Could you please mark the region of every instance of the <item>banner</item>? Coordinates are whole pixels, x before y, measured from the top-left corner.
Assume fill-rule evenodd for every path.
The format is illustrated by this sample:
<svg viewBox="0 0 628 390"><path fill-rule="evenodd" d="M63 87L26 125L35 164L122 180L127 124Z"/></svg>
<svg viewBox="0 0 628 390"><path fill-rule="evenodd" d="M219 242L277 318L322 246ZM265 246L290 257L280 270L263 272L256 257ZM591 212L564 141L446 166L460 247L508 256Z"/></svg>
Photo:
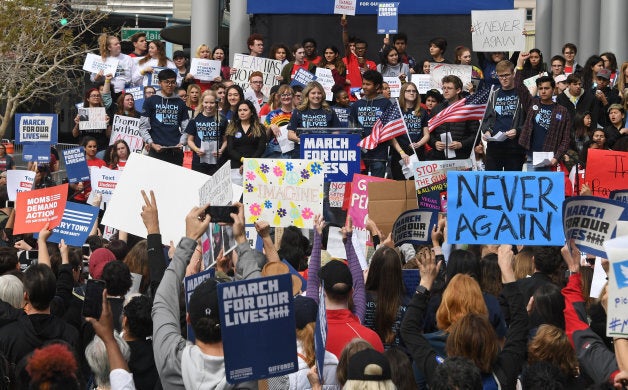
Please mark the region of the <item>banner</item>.
<svg viewBox="0 0 628 390"><path fill-rule="evenodd" d="M18 193L16 198L14 234L34 233L39 231L48 223L51 230L60 224L65 209L68 190L68 184L64 184L58 186Z"/></svg>
<svg viewBox="0 0 628 390"><path fill-rule="evenodd" d="M447 243L481 244L552 245L562 246L565 240L562 224L562 203L564 199L564 174L560 172L503 172L473 171L469 172L449 171L447 175L449 201L448 202L447 219L448 232Z"/></svg>
<svg viewBox="0 0 628 390"><path fill-rule="evenodd" d="M185 298L186 312L189 313L189 301L193 292L204 280L215 277L215 268L211 268L184 278ZM195 342L195 335L192 327L190 323L186 321L187 329L187 340L193 343Z"/></svg>
<svg viewBox="0 0 628 390"><path fill-rule="evenodd" d="M420 161L414 164L414 177L417 194L418 205L420 209L431 209L443 212L447 212L447 171L460 171L471 170L472 166L471 160L465 160Z"/></svg>
<svg viewBox="0 0 628 390"><path fill-rule="evenodd" d="M518 9L486 11L471 11L472 27L472 50L478 52L490 52L501 51L505 52L514 51L520 51L525 49L526 36L523 34L525 19L525 8L518 8Z"/></svg>
<svg viewBox="0 0 628 390"><path fill-rule="evenodd" d="M276 276L218 284L218 292L221 330L224 350L224 359L226 378L229 383L233 383L284 375L297 371L296 328L292 290L292 279L290 273ZM272 353L260 353L260 351L272 351Z"/></svg>
<svg viewBox="0 0 628 390"><path fill-rule="evenodd" d="M423 245L427 243L431 243L431 230L438 220L438 212L434 210L426 210L416 209L406 211L399 215L392 228L393 240L396 246L406 243L414 245Z"/></svg>
<svg viewBox="0 0 628 390"><path fill-rule="evenodd" d="M58 137L58 119L57 114L15 114L15 143L41 143L56 144Z"/></svg>
<svg viewBox="0 0 628 390"><path fill-rule="evenodd" d="M112 131L109 145L113 145L118 140L122 139L128 144L129 148L132 153L142 150L144 143L139 130L140 118L136 118L125 116L115 115L113 120Z"/></svg>
<svg viewBox="0 0 628 390"><path fill-rule="evenodd" d="M199 58L192 58L190 68L190 74L194 75L196 79L204 81L213 81L218 77L220 77L221 69L221 62L216 60L203 59Z"/></svg>
<svg viewBox="0 0 628 390"><path fill-rule="evenodd" d="M51 143L35 142L29 142L27 143L23 143L22 156L22 160L26 162L46 163L50 163L51 147Z"/></svg>
<svg viewBox="0 0 628 390"><path fill-rule="evenodd" d="M281 61L271 59L235 53L232 68L237 70L233 75L232 73L230 80L241 87L246 91L249 86L249 76L254 71L259 71L263 73L263 79L264 85L262 89L263 93L268 96L272 86L279 83L276 77L280 75L283 68Z"/></svg>
<svg viewBox="0 0 628 390"><path fill-rule="evenodd" d="M268 221L271 227L285 227L293 225L300 228L313 228L314 214L322 214L323 208L323 193L324 169L322 161L315 161L294 159L290 160L274 159L244 159L243 171L244 185L244 191L243 196L246 218L246 223L253 223L258 220Z"/></svg>
<svg viewBox="0 0 628 390"><path fill-rule="evenodd" d="M604 249L607 254L610 265L608 279L608 306L606 335L609 337L624 337L628 336L628 236L623 236L604 242Z"/></svg>
<svg viewBox="0 0 628 390"><path fill-rule="evenodd" d="M65 162L68 179L69 183L76 183L86 181L90 179L90 172L86 160L85 152L83 147L75 147L77 148L67 149L62 151Z"/></svg>
<svg viewBox="0 0 628 390"><path fill-rule="evenodd" d="M31 190L33 186L36 172L27 170L7 170L7 188L8 198L11 202L16 200L17 193L22 192L26 192Z"/></svg>
<svg viewBox="0 0 628 390"><path fill-rule="evenodd" d="M312 81L316 80L316 76L310 72L301 68L300 67L294 75L294 77L290 83L290 86L300 86L304 87Z"/></svg>
<svg viewBox="0 0 628 390"><path fill-rule="evenodd" d="M104 167L101 168L97 167L90 167L91 189L91 193L90 197L96 194L101 194L103 203L109 202L115 189L122 171L118 170L114 170Z"/></svg>
<svg viewBox="0 0 628 390"><path fill-rule="evenodd" d="M354 16L356 11L357 0L334 0L334 14L338 14L349 15Z"/></svg>
<svg viewBox="0 0 628 390"><path fill-rule="evenodd" d="M368 215L368 182L381 182L388 181L392 182L393 180L359 174L354 174L351 184L351 194L348 206L348 214L352 219L353 226L359 228L365 228L365 222Z"/></svg>
<svg viewBox="0 0 628 390"><path fill-rule="evenodd" d="M628 152L622 152L609 150L593 149L589 149L587 155L587 161L585 173L585 181L589 186L594 196L608 198L612 191L626 189L626 179L628 176Z"/></svg>
<svg viewBox="0 0 628 390"><path fill-rule="evenodd" d="M104 107L91 107L87 108L78 108L79 124L79 130L87 132L99 132L107 128L108 124L107 116L106 111Z"/></svg>
<svg viewBox="0 0 628 390"><path fill-rule="evenodd" d="M379 34L396 34L398 31L398 9L399 3L390 2L378 3L377 32Z"/></svg>
<svg viewBox="0 0 628 390"><path fill-rule="evenodd" d="M604 258L608 258L603 248L603 243L606 241L616 237L616 227L617 221L628 221L628 205L620 202L591 196L578 196L566 199L563 204L563 224L566 240L574 239L576 244L581 251Z"/></svg>
<svg viewBox="0 0 628 390"><path fill-rule="evenodd" d="M91 53L87 53L82 69L88 72L98 74L101 70L103 75L109 75L107 74L115 75L118 66L119 60L113 57L107 57L105 61L103 61L102 56Z"/></svg>
<svg viewBox="0 0 628 390"><path fill-rule="evenodd" d="M316 134L301 134L301 158L307 160L322 160L325 164L325 182L351 182L354 174L360 172L360 147L357 145L361 138L359 134L332 134L328 135Z"/></svg>
<svg viewBox="0 0 628 390"><path fill-rule="evenodd" d="M333 100L333 95L332 88L335 84L332 73L332 70L330 69L320 67L316 67L315 75L316 79L323 87L326 96L326 100L330 102Z"/></svg>
<svg viewBox="0 0 628 390"><path fill-rule="evenodd" d="M99 208L88 205L70 202L67 202L60 224L53 229L53 233L47 241L49 242L60 243L61 239L64 239L66 245L80 247L85 243L99 214Z"/></svg>
<svg viewBox="0 0 628 390"><path fill-rule="evenodd" d="M449 75L453 75L460 78L464 86L471 82L472 74L472 65L462 65L438 63L431 62L430 65L430 89L438 89L442 94L442 78Z"/></svg>

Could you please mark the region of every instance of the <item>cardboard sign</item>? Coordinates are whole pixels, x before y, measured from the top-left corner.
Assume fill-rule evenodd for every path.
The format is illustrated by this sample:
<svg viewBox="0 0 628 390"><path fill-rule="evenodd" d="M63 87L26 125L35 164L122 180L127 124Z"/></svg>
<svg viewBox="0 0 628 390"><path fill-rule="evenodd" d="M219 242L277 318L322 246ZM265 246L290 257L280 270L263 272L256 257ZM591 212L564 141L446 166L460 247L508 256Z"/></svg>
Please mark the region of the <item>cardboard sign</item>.
<svg viewBox="0 0 628 390"><path fill-rule="evenodd" d="M98 74L101 70L104 76L110 74L115 76L119 61L117 58L111 57L107 57L105 61L103 61L102 56L91 53L87 53L82 69L88 72Z"/></svg>
<svg viewBox="0 0 628 390"><path fill-rule="evenodd" d="M393 231L393 226L395 222L402 213L408 210L412 210L417 208L417 203L416 194L413 181L393 181L392 183L376 182L368 183L368 214L372 220L376 221L378 227L385 237Z"/></svg>
<svg viewBox="0 0 628 390"><path fill-rule="evenodd" d="M471 170L473 163L468 159L466 160L420 161L414 163L414 176L415 186L418 202L418 207L422 209L431 209L443 212L447 212L447 172L455 170L458 171L467 170Z"/></svg>
<svg viewBox="0 0 628 390"><path fill-rule="evenodd" d="M46 163L50 163L51 147L51 143L35 142L29 142L23 144L22 157L23 161L27 162Z"/></svg>
<svg viewBox="0 0 628 390"><path fill-rule="evenodd" d="M244 89L247 90L249 86L249 77L252 72L259 71L263 73L263 79L264 85L262 89L263 93L268 96L272 86L279 83L276 77L280 75L283 68L281 61L277 60L235 53L232 68L236 69L236 73L232 74L230 80Z"/></svg>
<svg viewBox="0 0 628 390"><path fill-rule="evenodd" d="M295 74L291 82L290 81L290 86L300 86L304 87L311 82L315 80L316 80L316 76L313 74L301 68L299 68Z"/></svg>
<svg viewBox="0 0 628 390"><path fill-rule="evenodd" d="M243 167L244 187L244 204L247 223L253 223L258 220L267 220L272 227L285 227L293 225L300 228L313 228L314 214L322 214L324 169L322 161L315 161L294 159L290 160L274 159L244 159Z"/></svg>
<svg viewBox="0 0 628 390"><path fill-rule="evenodd" d="M609 337L624 337L628 336L628 235L604 242L604 248L610 262L608 282L608 306L606 335Z"/></svg>
<svg viewBox="0 0 628 390"><path fill-rule="evenodd" d="M226 161L223 166L216 171L214 175L210 176L203 186L199 190L199 205L204 205L208 203L217 206L225 206L231 204L233 197L233 188L231 182L231 172L230 163Z"/></svg>
<svg viewBox="0 0 628 390"><path fill-rule="evenodd" d="M397 219L394 224L392 229L393 237L396 247L406 243L416 245L422 245L431 242L431 229L437 222L438 216L438 212L431 210L425 210L416 209L403 212Z"/></svg>
<svg viewBox="0 0 628 390"><path fill-rule="evenodd" d="M461 79L463 86L471 82L472 74L472 65L462 65L438 63L430 63L430 89L438 89L442 94L442 80L444 76L453 75L458 77Z"/></svg>
<svg viewBox="0 0 628 390"><path fill-rule="evenodd" d="M333 95L332 88L335 84L332 73L332 70L327 68L317 67L315 72L316 80L322 85L326 95L326 100L331 102L333 99Z"/></svg>
<svg viewBox="0 0 628 390"><path fill-rule="evenodd" d="M628 152L621 152L608 150L592 149L588 149L587 160L585 175L585 181L589 186L594 196L608 198L611 192L615 190L625 189L628 176Z"/></svg>
<svg viewBox="0 0 628 390"><path fill-rule="evenodd" d="M71 202L67 202L60 224L54 228L52 234L47 241L49 242L60 243L61 239L64 239L66 245L79 247L83 245L87 239L96 220L99 214L99 209L93 206Z"/></svg>
<svg viewBox="0 0 628 390"><path fill-rule="evenodd" d="M62 151L65 162L68 179L69 183L76 183L89 180L90 176L89 169L87 165L85 153L83 147L75 147L77 148L67 149Z"/></svg>
<svg viewBox="0 0 628 390"><path fill-rule="evenodd" d="M64 184L58 186L18 193L16 198L14 234L19 234L39 232L49 222L49 230L56 227L60 224L65 209L68 190L68 184Z"/></svg>
<svg viewBox="0 0 628 390"><path fill-rule="evenodd" d="M90 173L92 194L101 194L103 203L109 202L115 190L122 171L118 170L112 170L108 168L90 167Z"/></svg>
<svg viewBox="0 0 628 390"><path fill-rule="evenodd" d="M574 239L577 246L584 252L604 258L607 258L603 248L603 242L616 237L616 225L617 221L628 221L628 204L624 204L620 202L591 196L579 196L566 199L563 204L563 225L566 239Z"/></svg>
<svg viewBox="0 0 628 390"><path fill-rule="evenodd" d="M113 120L112 131L109 145L113 145L117 141L121 139L125 141L129 147L130 151L134 153L143 149L144 143L139 130L140 118L136 118L119 115L115 115Z"/></svg>
<svg viewBox="0 0 628 390"><path fill-rule="evenodd" d="M322 160L325 164L325 182L351 182L354 174L360 172L360 147L357 145L361 138L359 134L332 134L328 135L318 134L303 134L301 137L301 158L307 160Z"/></svg>
<svg viewBox="0 0 628 390"><path fill-rule="evenodd" d="M11 202L16 200L17 193L22 192L30 191L33 186L36 172L27 170L7 170L7 188L8 198Z"/></svg>
<svg viewBox="0 0 628 390"><path fill-rule="evenodd" d="M204 81L213 81L218 77L220 77L221 67L221 62L216 60L203 59L199 58L191 58L190 73L197 79Z"/></svg>
<svg viewBox="0 0 628 390"><path fill-rule="evenodd" d="M58 137L58 119L57 114L15 114L15 143L41 143L56 144Z"/></svg>
<svg viewBox="0 0 628 390"><path fill-rule="evenodd" d="M349 15L354 16L356 11L357 0L334 0L334 14L338 14Z"/></svg>
<svg viewBox="0 0 628 390"><path fill-rule="evenodd" d="M104 107L90 107L88 108L82 108L78 109L79 123L79 130L87 132L99 132L107 128L108 124L106 111Z"/></svg>
<svg viewBox="0 0 628 390"><path fill-rule="evenodd" d="M378 34L396 34L398 31L398 10L399 2L385 2L378 4L377 31Z"/></svg>
<svg viewBox="0 0 628 390"><path fill-rule="evenodd" d="M472 28L472 49L477 52L514 51L520 51L525 49L525 45L526 37L523 33L525 20L525 10L521 9L507 10L481 11L471 10Z"/></svg>
<svg viewBox="0 0 628 390"><path fill-rule="evenodd" d="M292 281L290 273L276 276L218 284L218 291L221 329L224 351L225 374L228 382L233 383L284 375L297 371L296 330L292 290ZM260 353L260 351L272 351L272 353Z"/></svg>
<svg viewBox="0 0 628 390"><path fill-rule="evenodd" d="M210 268L190 276L184 277L185 298L186 312L189 312L189 303L191 296L194 291L201 283L207 279L215 277L215 268ZM186 322L187 328L187 340L193 343L195 342L195 335L191 324Z"/></svg>
<svg viewBox="0 0 628 390"><path fill-rule="evenodd" d="M383 77L384 81L388 84L389 88L390 88L391 98L399 98L402 84L400 79L397 77Z"/></svg>
<svg viewBox="0 0 628 390"><path fill-rule="evenodd" d="M621 189L623 190L619 190L611 191L609 198L612 200L615 200L624 203L628 203L628 189Z"/></svg>
<svg viewBox="0 0 628 390"><path fill-rule="evenodd" d="M391 184L395 181L377 177L358 174L354 174L350 189L350 197L348 205L348 215L351 216L353 225L355 227L364 229L366 220L369 212L369 200L368 183L375 182L385 182Z"/></svg>
<svg viewBox="0 0 628 390"><path fill-rule="evenodd" d="M478 171L467 172L449 171L447 175L449 197L447 215L448 236L446 240L450 243L481 244L553 245L564 245L564 236L562 224L562 203L564 199L564 174L560 172L500 172Z"/></svg>

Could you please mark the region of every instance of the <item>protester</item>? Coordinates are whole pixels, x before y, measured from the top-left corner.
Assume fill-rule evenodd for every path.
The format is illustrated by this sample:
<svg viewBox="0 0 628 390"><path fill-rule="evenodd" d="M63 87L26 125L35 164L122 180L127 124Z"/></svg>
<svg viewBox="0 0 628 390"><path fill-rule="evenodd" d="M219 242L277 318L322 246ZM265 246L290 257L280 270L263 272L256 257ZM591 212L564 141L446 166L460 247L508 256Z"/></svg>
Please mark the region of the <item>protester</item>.
<svg viewBox="0 0 628 390"><path fill-rule="evenodd" d="M225 137L225 131L227 124L227 120L217 111L217 97L214 91L209 90L204 92L200 99L201 104L197 107L195 117L189 122L185 131L187 135L187 144L194 153L192 163L193 170L211 175L218 169L217 163L227 147L227 143Z"/></svg>

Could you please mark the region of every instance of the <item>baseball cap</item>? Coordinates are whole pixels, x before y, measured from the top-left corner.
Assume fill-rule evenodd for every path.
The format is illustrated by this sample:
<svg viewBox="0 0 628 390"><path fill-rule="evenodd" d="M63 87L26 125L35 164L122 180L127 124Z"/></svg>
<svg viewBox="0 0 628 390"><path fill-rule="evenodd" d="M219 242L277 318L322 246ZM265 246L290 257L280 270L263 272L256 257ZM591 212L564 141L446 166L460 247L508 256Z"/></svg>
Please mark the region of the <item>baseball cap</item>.
<svg viewBox="0 0 628 390"><path fill-rule="evenodd" d="M391 372L390 365L385 355L373 349L369 348L358 352L351 356L349 360L347 380L374 381L382 381L391 379Z"/></svg>
<svg viewBox="0 0 628 390"><path fill-rule="evenodd" d="M193 325L202 318L209 318L219 322L219 315L218 296L217 289L218 281L213 278L208 278L195 288L188 303L188 312L190 316L190 323Z"/></svg>
<svg viewBox="0 0 628 390"><path fill-rule="evenodd" d="M294 308L296 324L297 329L303 329L307 324L312 322L316 322L318 311L318 305L314 299L308 297L302 296L296 296L294 299Z"/></svg>
<svg viewBox="0 0 628 390"><path fill-rule="evenodd" d="M158 80L161 81L167 80L170 79L174 79L178 76L177 75L174 70L167 68L162 70L161 70L158 75Z"/></svg>
<svg viewBox="0 0 628 390"><path fill-rule="evenodd" d="M351 290L353 283L352 276L349 269L345 263L339 260L330 260L327 264L320 269L319 277L324 283L325 290L340 294L346 294ZM344 286L335 286L338 284L344 284Z"/></svg>
<svg viewBox="0 0 628 390"><path fill-rule="evenodd" d="M559 74L561 75L556 76L554 80L555 80L556 83L562 82L566 82L567 78L567 76L563 74Z"/></svg>
<svg viewBox="0 0 628 390"><path fill-rule="evenodd" d="M94 279L101 279L102 273L104 268L106 264L112 261L117 260L113 252L106 248L98 248L90 255L89 262L89 271L91 275Z"/></svg>
<svg viewBox="0 0 628 390"><path fill-rule="evenodd" d="M178 50L173 53L173 59L180 58L180 57L187 58L187 57L183 51L182 50Z"/></svg>
<svg viewBox="0 0 628 390"><path fill-rule="evenodd" d="M610 80L611 75L611 71L607 69L604 68L597 72L597 77L603 78L609 80Z"/></svg>

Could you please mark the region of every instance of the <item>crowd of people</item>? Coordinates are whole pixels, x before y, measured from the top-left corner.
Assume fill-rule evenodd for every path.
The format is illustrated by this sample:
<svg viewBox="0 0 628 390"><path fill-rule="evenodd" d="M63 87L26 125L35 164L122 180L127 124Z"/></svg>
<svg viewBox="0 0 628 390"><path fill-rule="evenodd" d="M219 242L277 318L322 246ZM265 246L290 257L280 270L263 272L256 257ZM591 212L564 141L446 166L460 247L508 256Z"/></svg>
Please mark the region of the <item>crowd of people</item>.
<svg viewBox="0 0 628 390"><path fill-rule="evenodd" d="M179 242L164 248L159 227L159 201L152 192L138 194L144 200L140 215L146 228L146 240L120 231L105 240L97 222L83 249L47 242L52 233L47 224L37 235L12 235L16 209L0 208L0 388L69 389L417 389L594 389L628 387L628 339L606 337L607 289L599 298L589 298L594 262L599 260L608 272L608 260L583 255L571 240L564 247L499 245L453 245L447 242L447 220L442 214L431 231L431 245L397 245L390 235L384 236L373 219L366 224L373 245L364 270L359 263L350 216L340 227L346 258L333 258L327 250L332 239L329 224L317 214L310 235L293 226L280 233L261 220L254 223L264 250L252 249L245 232L245 206L235 202L238 212L231 214L236 250L217 256L214 276L197 285L185 308L183 278L203 271L201 238L212 222L205 207L192 207L185 219L186 231ZM141 32L132 37L134 52L125 55L116 36L101 36L100 56L119 60L116 74L93 74L94 87L86 92L83 107L106 107L109 124L106 129L79 130L79 116L71 133L83 144L88 165L122 170L131 152L124 140L108 143L114 114L137 118L148 156L182 166L185 150L192 153L191 169L211 175L224 163L230 163L232 181L241 184L244 158L298 158L299 129L357 127L366 138L388 107L398 102L408 133L362 151L363 170L370 175L405 180L402 169L414 153L420 160L477 159L476 168L495 171L564 170L586 166L588 148L627 151L628 61L619 68L612 52L591 56L582 67L575 60L577 47L570 43L546 65L539 49L518 53L478 53L479 63L474 65L470 48L457 46L453 63L472 66L472 82L465 85L458 76L444 76L441 89L421 95L411 76L430 72L430 63L448 63L446 38L431 39L425 60L417 61L408 54L408 37L402 33L384 39L378 62L364 57L369 43L350 35L346 18L341 23L344 53L329 44L319 57L315 39L307 38L295 45L273 44L269 55L284 65L268 97L263 93L263 73L251 72L246 91L228 79L238 70L229 66L225 48L200 45L196 57L221 61L220 77L205 82L190 73L186 56L181 50L168 60L161 41L147 42ZM281 264L282 272L293 272L294 315L296 322L297 371L284 376L233 384L227 382L217 287L221 283L263 277L269 264ZM484 120L445 121L431 130L427 122L456 102L489 88ZM300 68L312 72L318 67L330 69L335 83L331 105L323 86L315 80L304 87L289 85ZM100 318L83 316L87 279L105 281ZM316 367L314 335L322 288L327 321L324 367ZM88 202L90 181L70 185L70 201ZM263 56L265 38L255 33L248 38L249 56ZM406 289L402 276L407 269L419 269L420 280L414 292ZM136 111L133 97L126 88L144 86L144 109ZM382 77L398 77L402 86L396 102ZM553 152L546 166L533 165L533 152ZM13 170L14 162L0 144L0 165ZM8 199L5 176L0 175L0 205ZM45 183L47 166L40 166L38 183ZM188 341L187 324L194 332L195 342ZM286 140L297 146L287 151ZM535 77L530 88L523 81Z"/></svg>

